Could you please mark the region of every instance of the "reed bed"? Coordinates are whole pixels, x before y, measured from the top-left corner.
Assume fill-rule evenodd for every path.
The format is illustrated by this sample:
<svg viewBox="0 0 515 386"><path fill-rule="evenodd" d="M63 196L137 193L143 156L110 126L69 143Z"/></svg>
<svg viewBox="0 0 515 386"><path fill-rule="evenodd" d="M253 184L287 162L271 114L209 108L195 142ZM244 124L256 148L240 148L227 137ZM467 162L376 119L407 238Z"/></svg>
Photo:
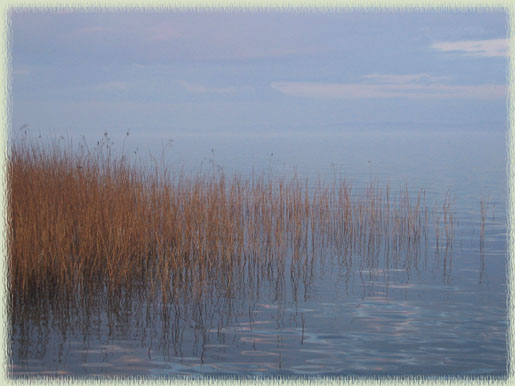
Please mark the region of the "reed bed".
<svg viewBox="0 0 515 386"><path fill-rule="evenodd" d="M60 141L40 142L24 139L13 142L8 154L8 268L12 304L56 296L87 301L87 293L103 291L115 296L141 290L164 305L187 297L192 304L205 304L204 300L215 292L228 299L235 296L239 288L248 288L248 297L265 281L274 284L276 292L286 291L286 276L294 287L301 281L307 289L315 265L322 263L329 251L349 267L357 257L360 270L376 268L402 268L408 271L417 266L421 248L430 240L436 240L436 248L452 245L454 225L450 198L430 211L425 191L410 192L406 185L394 193L389 185L381 186L375 181L360 189L343 179L313 182L298 177L274 178L261 175L227 177L223 171L204 171L193 174L168 169L164 163L145 165L112 152L106 141L93 148Z"/></svg>

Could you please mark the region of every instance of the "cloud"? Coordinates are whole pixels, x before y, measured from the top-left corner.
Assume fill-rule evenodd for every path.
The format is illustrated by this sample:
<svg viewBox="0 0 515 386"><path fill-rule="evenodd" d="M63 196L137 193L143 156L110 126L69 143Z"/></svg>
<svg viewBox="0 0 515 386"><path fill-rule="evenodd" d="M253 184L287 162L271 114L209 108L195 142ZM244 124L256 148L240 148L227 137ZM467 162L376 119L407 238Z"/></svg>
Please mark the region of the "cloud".
<svg viewBox="0 0 515 386"><path fill-rule="evenodd" d="M208 87L201 85L197 84L193 84L185 82L181 82L181 84L188 92L193 93L215 93L222 94L233 93L237 91L238 91L238 89L234 87L226 87L222 88L212 87Z"/></svg>
<svg viewBox="0 0 515 386"><path fill-rule="evenodd" d="M493 99L504 98L506 93L506 86L498 84L458 85L440 83L446 77L435 77L425 74L392 75L370 74L363 77L365 79L375 79L380 81L375 83L333 83L311 82L272 82L270 86L274 89L286 95L324 99L354 99L377 98L401 98L424 99Z"/></svg>
<svg viewBox="0 0 515 386"><path fill-rule="evenodd" d="M127 28L128 26L122 23L114 23L108 26L99 25L95 25L78 28L71 33L71 36L75 38L88 38L112 36L113 37L125 39L136 39L153 42L164 42L176 39L182 36L175 25L173 26L169 23L165 23L151 24L147 22L140 25L136 28L131 29L129 34Z"/></svg>
<svg viewBox="0 0 515 386"><path fill-rule="evenodd" d="M151 41L158 41L160 42L173 40L181 37L182 36L176 27L166 23L162 23L157 25L149 27L146 33Z"/></svg>
<svg viewBox="0 0 515 386"><path fill-rule="evenodd" d="M93 89L100 91L123 91L127 90L129 85L128 82L122 81L110 81L112 82L107 82L98 84L94 86L93 85Z"/></svg>
<svg viewBox="0 0 515 386"><path fill-rule="evenodd" d="M72 32L72 36L77 37L88 37L91 35L95 35L100 33L111 32L113 28L104 27L106 26L90 26L86 27L83 27L76 30Z"/></svg>
<svg viewBox="0 0 515 386"><path fill-rule="evenodd" d="M16 76L26 76L31 74L32 72L30 68L26 66L17 66L12 69L12 74Z"/></svg>
<svg viewBox="0 0 515 386"><path fill-rule="evenodd" d="M436 42L432 44L432 48L440 51L449 52L461 52L471 56L496 57L507 57L508 40L504 38L500 39L478 40L454 41L448 41Z"/></svg>
<svg viewBox="0 0 515 386"><path fill-rule="evenodd" d="M374 73L363 76L363 78L375 80L381 83L394 83L403 84L410 83L416 81L421 81L432 82L446 80L450 78L446 77L438 76L433 76L427 73L409 74L398 75L396 74L380 74Z"/></svg>

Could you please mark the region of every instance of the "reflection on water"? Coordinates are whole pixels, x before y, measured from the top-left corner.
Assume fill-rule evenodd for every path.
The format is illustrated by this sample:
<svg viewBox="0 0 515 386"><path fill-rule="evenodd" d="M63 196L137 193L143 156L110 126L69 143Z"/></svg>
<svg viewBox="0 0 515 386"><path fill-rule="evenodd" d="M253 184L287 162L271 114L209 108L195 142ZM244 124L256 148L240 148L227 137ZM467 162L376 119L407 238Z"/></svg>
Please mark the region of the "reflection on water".
<svg viewBox="0 0 515 386"><path fill-rule="evenodd" d="M56 292L26 299L13 299L10 315L12 361L11 374L15 376L50 375L94 376L99 375L189 376L220 375L392 375L396 374L445 375L506 375L506 309L505 300L506 228L502 205L498 204L495 213L478 201L475 210L466 211L471 202L459 202L459 196L435 195L437 206L427 200L424 193L401 188L396 195L373 184L354 192L353 206L345 206L345 190L309 189L308 206L304 196L294 197L295 209L262 207L249 217L245 246L225 260L218 259L201 272L194 271L194 265L170 275L168 286L150 287L143 281L116 288L100 283L92 283L75 295ZM347 207L352 211L352 221L345 221ZM309 216L295 216L309 209Z"/></svg>

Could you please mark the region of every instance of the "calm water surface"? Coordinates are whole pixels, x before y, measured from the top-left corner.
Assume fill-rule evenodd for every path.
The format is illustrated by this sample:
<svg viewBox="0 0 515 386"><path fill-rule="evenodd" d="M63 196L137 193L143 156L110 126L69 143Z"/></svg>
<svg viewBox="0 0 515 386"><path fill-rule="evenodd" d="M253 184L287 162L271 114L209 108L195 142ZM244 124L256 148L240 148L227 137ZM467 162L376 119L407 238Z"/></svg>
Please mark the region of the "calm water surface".
<svg viewBox="0 0 515 386"><path fill-rule="evenodd" d="M201 304L187 301L167 305L146 303L144 298L106 299L100 296L90 304L69 308L65 306L28 309L27 314L15 320L11 335L12 361L11 371L14 376L45 374L83 376L97 375L190 376L221 375L505 375L507 366L506 249L506 154L505 131L499 129L490 131L443 130L425 131L350 131L342 133L316 133L272 135L234 135L172 136L174 144L165 154L167 162L188 172L204 168L222 169L229 175L235 172L245 176L262 173L274 176L288 176L295 173L312 181L345 177L358 188L374 179L380 184L389 183L393 192L406 184L414 193L424 187L429 202L443 202L446 193L452 197L456 226L452 246L438 245L432 239L415 252L407 266L405 256L397 256L400 264L391 264L386 260L395 257L382 250L369 260L356 251L346 256L328 246L311 260L309 269L299 269L289 259L284 270L273 271L267 277L245 276L240 290L221 296L216 292ZM141 154L148 150L158 157L161 141L149 135L139 138L133 135L125 145L132 151L138 144ZM480 243L480 200L488 201L484 243Z"/></svg>

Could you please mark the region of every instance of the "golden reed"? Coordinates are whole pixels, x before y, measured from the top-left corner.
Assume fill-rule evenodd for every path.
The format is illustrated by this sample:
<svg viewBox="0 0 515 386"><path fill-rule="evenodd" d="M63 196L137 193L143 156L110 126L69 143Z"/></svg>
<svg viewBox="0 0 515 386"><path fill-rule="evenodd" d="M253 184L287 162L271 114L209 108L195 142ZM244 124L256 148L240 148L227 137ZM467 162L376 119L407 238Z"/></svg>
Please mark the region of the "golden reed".
<svg viewBox="0 0 515 386"><path fill-rule="evenodd" d="M56 140L45 143L24 138L11 143L8 158L9 223L8 244L9 256L8 265L11 296L21 298L50 297L58 293L67 296L84 296L92 287L120 291L143 287L152 293L159 293L163 302L186 291L194 297L204 297L208 283L230 296L236 285L250 285L240 282L242 277L255 282L289 273L294 281L295 273L306 277L315 259L323 259L328 247L352 265L352 255L360 255L362 269L376 265L379 253L386 254L385 264L409 270L417 262L420 247L430 239L447 246L452 242L453 217L449 198L435 210L429 210L424 190L411 194L406 185L394 194L389 185L383 188L373 183L363 189L354 189L348 181L335 178L331 181L312 183L294 176L286 178L226 176L220 171L200 172L194 175L171 171L163 163L150 166L128 160L125 155L114 155L104 141L91 151L84 143L78 147Z"/></svg>

